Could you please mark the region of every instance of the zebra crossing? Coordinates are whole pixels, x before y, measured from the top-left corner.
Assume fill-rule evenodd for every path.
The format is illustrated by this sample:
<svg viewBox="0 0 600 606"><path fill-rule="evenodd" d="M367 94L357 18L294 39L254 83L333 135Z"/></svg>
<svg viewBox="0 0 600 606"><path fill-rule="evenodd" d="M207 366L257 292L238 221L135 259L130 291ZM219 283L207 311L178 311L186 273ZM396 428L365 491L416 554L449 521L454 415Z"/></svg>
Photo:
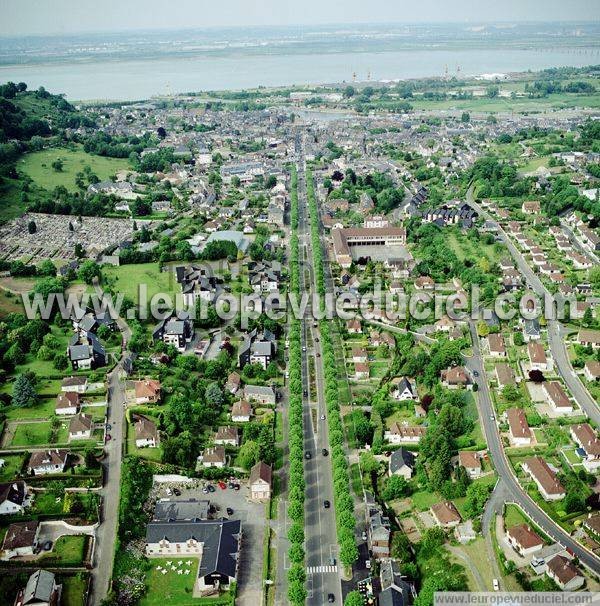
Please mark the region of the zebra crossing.
<svg viewBox="0 0 600 606"><path fill-rule="evenodd" d="M320 566L313 566L307 567L307 574L313 574L324 573L337 572L338 568L337 565L322 565Z"/></svg>

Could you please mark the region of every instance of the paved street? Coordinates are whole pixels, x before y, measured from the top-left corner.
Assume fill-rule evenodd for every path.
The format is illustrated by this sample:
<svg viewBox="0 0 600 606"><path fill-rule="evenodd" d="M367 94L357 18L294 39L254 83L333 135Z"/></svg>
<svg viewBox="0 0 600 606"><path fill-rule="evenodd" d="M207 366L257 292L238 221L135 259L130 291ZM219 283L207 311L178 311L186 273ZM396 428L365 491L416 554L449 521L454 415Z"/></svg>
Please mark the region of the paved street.
<svg viewBox="0 0 600 606"><path fill-rule="evenodd" d="M98 606L106 596L110 587L117 534L120 491L122 451L122 444L124 429L124 409L126 398L123 382L120 377L122 370L122 360L129 353L125 351L119 362L107 376L108 391L107 396L108 405L107 409L108 421L111 426L110 434L112 439L105 445L104 474L104 485L101 493L103 500L103 519L96 533L96 547L94 567L92 571L92 587L89 599L90 606ZM131 335L129 327L120 319L117 323L126 344L129 340Z"/></svg>
<svg viewBox="0 0 600 606"><path fill-rule="evenodd" d="M546 515L521 487L513 472L511 465L505 455L495 417L495 413L490 393L480 348L475 321L470 321L470 328L473 345L473 357L466 359L466 365L472 373L476 371L479 375L474 379L478 386L478 396L479 408L489 452L497 473L504 488L507 500L516 502L535 523L549 536L571 550L579 558L580 562L596 572L600 569L600 559L583 547ZM489 523L493 509L488 506L483 525L484 529Z"/></svg>
<svg viewBox="0 0 600 606"><path fill-rule="evenodd" d="M337 539L333 498L331 460L329 456L322 456L322 448L330 449L326 420L320 421L321 414L326 414L324 398L321 344L318 340L318 329L313 328L309 307L302 322L302 346L307 348L302 365L303 390L308 392L308 398L304 398L304 438L305 452L311 452L311 459L305 459L306 496L305 501L306 565L307 567L308 605L319 606L327 604L327 593L334 593L336 602L341 604L341 586L337 558ZM300 280L301 292L314 291L314 275L304 257L306 250L306 259L312 259L310 232L308 217L304 167L299 165L298 176L299 207L300 271ZM310 392L308 356L314 356L316 379L316 393ZM317 427L314 432L311 411L316 408ZM310 272L311 284L307 285L305 279L305 270ZM307 336L310 334L313 345L309 350ZM324 509L324 500L331 502L331 508Z"/></svg>

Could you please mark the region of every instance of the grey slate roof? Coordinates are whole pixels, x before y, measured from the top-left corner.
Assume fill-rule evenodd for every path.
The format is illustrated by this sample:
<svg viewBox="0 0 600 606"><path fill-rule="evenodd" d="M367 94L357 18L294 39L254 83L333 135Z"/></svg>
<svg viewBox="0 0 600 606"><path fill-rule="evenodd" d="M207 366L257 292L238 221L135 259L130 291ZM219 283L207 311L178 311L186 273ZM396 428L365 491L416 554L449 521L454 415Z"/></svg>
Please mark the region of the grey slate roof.
<svg viewBox="0 0 600 606"><path fill-rule="evenodd" d="M43 570L38 570L30 576L26 585L23 600L23 604L27 604L39 602L50 602L55 581L55 575L49 571Z"/></svg>
<svg viewBox="0 0 600 606"><path fill-rule="evenodd" d="M176 500L160 501L156 504L153 517L154 521L161 521L165 522L174 521L184 521L207 520L210 506L209 500L185 499L187 500Z"/></svg>
<svg viewBox="0 0 600 606"><path fill-rule="evenodd" d="M192 538L203 544L203 551L198 576L202 577L215 573L234 578L236 574L238 551L238 541L241 534L241 520L220 520L181 521L165 522L150 522L147 527L146 538L146 543L157 543L164 539L177 543L182 543Z"/></svg>
<svg viewBox="0 0 600 606"><path fill-rule="evenodd" d="M392 474L401 469L406 465L412 469L414 469L415 463L415 458L414 454L406 449L401 447L397 450L393 452L390 458L390 471Z"/></svg>

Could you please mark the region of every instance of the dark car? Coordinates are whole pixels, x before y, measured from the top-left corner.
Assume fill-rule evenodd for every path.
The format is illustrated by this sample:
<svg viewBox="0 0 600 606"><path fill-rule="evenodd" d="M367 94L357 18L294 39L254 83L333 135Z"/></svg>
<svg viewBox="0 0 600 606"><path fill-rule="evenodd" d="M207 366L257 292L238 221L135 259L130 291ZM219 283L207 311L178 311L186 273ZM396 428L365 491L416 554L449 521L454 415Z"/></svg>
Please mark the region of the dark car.
<svg viewBox="0 0 600 606"><path fill-rule="evenodd" d="M329 500L325 500L323 504L324 504L324 508L326 509L330 508L330 502Z"/></svg>
<svg viewBox="0 0 600 606"><path fill-rule="evenodd" d="M305 452L305 458L307 459L311 459L311 455L312 456L310 452Z"/></svg>
<svg viewBox="0 0 600 606"><path fill-rule="evenodd" d="M303 396L306 397L308 397L308 390L304 390L303 392Z"/></svg>
<svg viewBox="0 0 600 606"><path fill-rule="evenodd" d="M232 508L231 507L227 507L226 509L227 515L233 515L234 512Z"/></svg>
<svg viewBox="0 0 600 606"><path fill-rule="evenodd" d="M216 491L215 487L211 484L210 483L207 487L208 491L212 493Z"/></svg>
<svg viewBox="0 0 600 606"><path fill-rule="evenodd" d="M328 593L328 602L330 603L334 603L335 601L335 595L332 593Z"/></svg>
<svg viewBox="0 0 600 606"><path fill-rule="evenodd" d="M474 370L473 373L474 376L477 377L479 376L479 372L476 370Z"/></svg>
<svg viewBox="0 0 600 606"><path fill-rule="evenodd" d="M174 488L173 491L174 495L177 496L181 496L181 490L177 489L179 488Z"/></svg>
<svg viewBox="0 0 600 606"><path fill-rule="evenodd" d="M322 454L323 456L327 456L328 454L328 450L325 448L322 449Z"/></svg>
<svg viewBox="0 0 600 606"><path fill-rule="evenodd" d="M235 484L234 487L235 490L238 491L240 490L240 486L239 484Z"/></svg>

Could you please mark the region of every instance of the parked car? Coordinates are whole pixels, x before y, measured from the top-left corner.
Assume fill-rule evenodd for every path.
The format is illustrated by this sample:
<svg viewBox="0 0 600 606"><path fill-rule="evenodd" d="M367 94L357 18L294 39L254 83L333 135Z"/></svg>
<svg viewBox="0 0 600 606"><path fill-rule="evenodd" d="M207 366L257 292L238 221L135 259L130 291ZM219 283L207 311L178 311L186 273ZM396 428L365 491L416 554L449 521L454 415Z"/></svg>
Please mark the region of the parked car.
<svg viewBox="0 0 600 606"><path fill-rule="evenodd" d="M219 488L223 490L224 490L228 487L227 486L224 481L219 481L218 484Z"/></svg>
<svg viewBox="0 0 600 606"><path fill-rule="evenodd" d="M232 508L231 507L227 507L226 509L227 515L233 515L234 512Z"/></svg>
<svg viewBox="0 0 600 606"><path fill-rule="evenodd" d="M215 487L211 484L210 483L207 487L208 491L212 493L216 491Z"/></svg>
<svg viewBox="0 0 600 606"><path fill-rule="evenodd" d="M331 508L330 507L330 501L325 499L323 504L325 509Z"/></svg>
<svg viewBox="0 0 600 606"><path fill-rule="evenodd" d="M325 448L322 449L322 454L323 456L327 456L328 454L328 450Z"/></svg>
<svg viewBox="0 0 600 606"><path fill-rule="evenodd" d="M328 593L328 602L330 603L334 603L335 601L335 595L332 593Z"/></svg>
<svg viewBox="0 0 600 606"><path fill-rule="evenodd" d="M307 451L306 453L305 451L305 458L307 459L311 459L311 453Z"/></svg>
<svg viewBox="0 0 600 606"><path fill-rule="evenodd" d="M179 488L174 488L173 491L174 495L177 496L181 496L181 490L177 489Z"/></svg>

